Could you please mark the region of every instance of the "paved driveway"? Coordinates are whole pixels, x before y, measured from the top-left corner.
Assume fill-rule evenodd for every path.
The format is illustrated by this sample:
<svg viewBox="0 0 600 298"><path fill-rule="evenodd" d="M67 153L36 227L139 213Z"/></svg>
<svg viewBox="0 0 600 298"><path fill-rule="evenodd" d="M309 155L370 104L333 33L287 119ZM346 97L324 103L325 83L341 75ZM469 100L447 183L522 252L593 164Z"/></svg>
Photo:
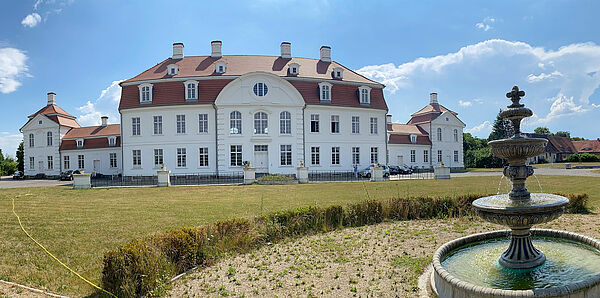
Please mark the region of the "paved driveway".
<svg viewBox="0 0 600 298"><path fill-rule="evenodd" d="M535 175L553 175L576 176L600 177L600 173L595 173L588 169L563 169L542 168L535 169ZM485 176L501 176L503 172L497 171L499 172L474 172L456 173L452 173L450 177L462 177Z"/></svg>
<svg viewBox="0 0 600 298"><path fill-rule="evenodd" d="M11 176L3 176L0 180L0 189L8 188L31 187L59 186L72 186L72 181L64 181L43 179L39 179L13 180Z"/></svg>

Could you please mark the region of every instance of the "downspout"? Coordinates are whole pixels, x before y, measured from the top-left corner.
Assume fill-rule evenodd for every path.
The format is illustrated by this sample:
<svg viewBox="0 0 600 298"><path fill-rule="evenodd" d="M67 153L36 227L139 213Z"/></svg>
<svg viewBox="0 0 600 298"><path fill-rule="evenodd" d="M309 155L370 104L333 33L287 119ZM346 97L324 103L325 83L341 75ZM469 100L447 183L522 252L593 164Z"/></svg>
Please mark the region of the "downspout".
<svg viewBox="0 0 600 298"><path fill-rule="evenodd" d="M218 140L217 113L217 108L215 104L214 103L212 104L214 111L214 117L215 137L215 171L218 178L219 171L218 156Z"/></svg>
<svg viewBox="0 0 600 298"><path fill-rule="evenodd" d="M62 156L60 150L61 138L60 134L60 130L61 126L59 124L58 131L58 138L59 136L58 144L59 161L58 159L59 166L59 177L61 172L62 173L63 172L62 165Z"/></svg>
<svg viewBox="0 0 600 298"><path fill-rule="evenodd" d="M124 171L124 140L123 135L124 137L123 131L123 127L122 114L119 108L120 118L120 134L121 140L120 138L121 146L121 168L122 168L121 172L121 176L123 177Z"/></svg>
<svg viewBox="0 0 600 298"><path fill-rule="evenodd" d="M307 161L305 157L306 151L305 134L306 130L305 115L306 104L305 104L302 109L302 122L303 142L302 159L304 164L306 165L307 163Z"/></svg>
<svg viewBox="0 0 600 298"><path fill-rule="evenodd" d="M384 135L385 141L384 139L385 147L386 161L386 165L387 165L391 164L389 162L388 141L387 124L387 115L388 111L386 111L386 115L384 117Z"/></svg>

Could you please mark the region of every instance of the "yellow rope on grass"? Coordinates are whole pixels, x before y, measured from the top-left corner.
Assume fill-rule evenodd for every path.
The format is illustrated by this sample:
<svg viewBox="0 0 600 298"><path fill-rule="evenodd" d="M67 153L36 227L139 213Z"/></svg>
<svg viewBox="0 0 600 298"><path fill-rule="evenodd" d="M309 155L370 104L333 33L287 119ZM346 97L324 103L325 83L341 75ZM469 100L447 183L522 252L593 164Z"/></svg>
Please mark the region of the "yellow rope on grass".
<svg viewBox="0 0 600 298"><path fill-rule="evenodd" d="M117 296L103 289L85 278L76 272L61 261L49 251L40 243L29 234L25 229L22 224L21 220L19 216L15 211L15 201L13 196L12 201L12 210L13 214L17 217L20 227L25 234L40 247L50 256L60 264L67 269L72 273L90 285L99 290L113 297L117 297Z"/></svg>

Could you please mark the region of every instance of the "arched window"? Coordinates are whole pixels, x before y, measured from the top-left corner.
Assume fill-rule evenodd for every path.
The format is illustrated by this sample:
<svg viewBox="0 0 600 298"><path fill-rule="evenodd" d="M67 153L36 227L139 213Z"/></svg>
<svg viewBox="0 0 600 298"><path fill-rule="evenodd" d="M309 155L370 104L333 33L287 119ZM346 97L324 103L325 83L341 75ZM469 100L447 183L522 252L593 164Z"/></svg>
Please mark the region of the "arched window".
<svg viewBox="0 0 600 298"><path fill-rule="evenodd" d="M285 111L284 111L280 113L280 134L291 134L291 115L289 112Z"/></svg>
<svg viewBox="0 0 600 298"><path fill-rule="evenodd" d="M52 146L52 132L47 132L47 146Z"/></svg>
<svg viewBox="0 0 600 298"><path fill-rule="evenodd" d="M29 147L34 147L35 143L34 145L34 134L29 134Z"/></svg>
<svg viewBox="0 0 600 298"><path fill-rule="evenodd" d="M258 112L254 114L254 133L257 134L267 134L268 132L268 121L267 114L263 112Z"/></svg>
<svg viewBox="0 0 600 298"><path fill-rule="evenodd" d="M242 117L240 112L238 111L234 111L230 113L230 134L242 134Z"/></svg>
<svg viewBox="0 0 600 298"><path fill-rule="evenodd" d="M442 130L441 128L437 128L437 139L438 141L442 141Z"/></svg>
<svg viewBox="0 0 600 298"><path fill-rule="evenodd" d="M458 142L458 133L457 129L454 129L454 141L457 142Z"/></svg>

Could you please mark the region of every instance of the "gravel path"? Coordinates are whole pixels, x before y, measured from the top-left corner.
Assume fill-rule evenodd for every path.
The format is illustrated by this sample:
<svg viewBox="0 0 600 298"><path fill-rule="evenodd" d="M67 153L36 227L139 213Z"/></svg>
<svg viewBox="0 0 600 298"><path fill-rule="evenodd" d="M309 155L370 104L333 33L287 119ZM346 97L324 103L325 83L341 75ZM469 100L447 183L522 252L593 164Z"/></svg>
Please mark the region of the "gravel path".
<svg viewBox="0 0 600 298"><path fill-rule="evenodd" d="M35 179L13 180L11 176L4 176L0 178L0 189L7 188L31 187L36 187L59 186L72 186L72 181L64 181L45 179Z"/></svg>

